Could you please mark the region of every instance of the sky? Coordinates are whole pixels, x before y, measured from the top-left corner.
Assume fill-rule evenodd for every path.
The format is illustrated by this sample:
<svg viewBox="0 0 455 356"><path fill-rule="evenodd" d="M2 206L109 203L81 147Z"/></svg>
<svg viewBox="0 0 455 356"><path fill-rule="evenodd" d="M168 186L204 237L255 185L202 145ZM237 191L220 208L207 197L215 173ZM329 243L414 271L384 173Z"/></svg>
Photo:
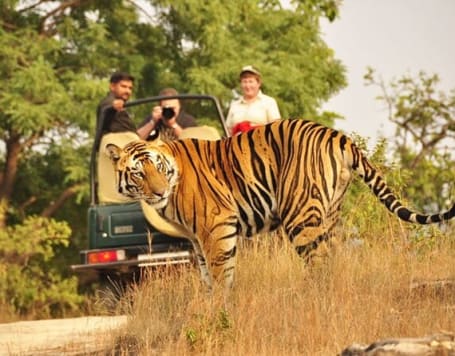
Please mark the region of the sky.
<svg viewBox="0 0 455 356"><path fill-rule="evenodd" d="M364 85L363 77L368 66L373 67L386 83L405 74L416 76L421 69L428 74L438 74L441 80L438 89L448 92L455 87L455 42L453 38L455 34L455 0L344 0L341 6L340 17L332 23L321 22L323 37L330 48L334 49L336 58L340 59L347 68L348 86L322 108L340 113L346 120L336 120L335 127L349 134L354 132L364 137L370 137L370 143L375 143L379 135L387 137L393 136L394 126L388 122L385 104L374 98L382 93L378 87Z"/></svg>

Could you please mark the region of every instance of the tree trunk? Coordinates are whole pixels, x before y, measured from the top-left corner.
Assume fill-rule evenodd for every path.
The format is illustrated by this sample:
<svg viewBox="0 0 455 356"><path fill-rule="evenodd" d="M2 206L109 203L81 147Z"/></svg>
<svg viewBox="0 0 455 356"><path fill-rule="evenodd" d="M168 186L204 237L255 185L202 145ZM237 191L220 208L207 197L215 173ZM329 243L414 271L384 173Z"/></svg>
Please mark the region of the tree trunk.
<svg viewBox="0 0 455 356"><path fill-rule="evenodd" d="M0 188L0 200L2 204L3 211L7 211L13 190L16 178L19 161L20 154L22 150L22 147L20 143L20 137L18 134L12 133L10 137L6 142L6 160L2 177ZM2 213L0 216L0 229L5 227L6 223L6 214Z"/></svg>

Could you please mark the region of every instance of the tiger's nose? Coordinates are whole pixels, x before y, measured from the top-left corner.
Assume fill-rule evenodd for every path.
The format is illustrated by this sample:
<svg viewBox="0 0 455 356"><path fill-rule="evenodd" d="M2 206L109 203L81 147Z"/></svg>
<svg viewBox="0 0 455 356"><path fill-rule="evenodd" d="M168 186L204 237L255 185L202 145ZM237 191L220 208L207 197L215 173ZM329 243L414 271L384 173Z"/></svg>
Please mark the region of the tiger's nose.
<svg viewBox="0 0 455 356"><path fill-rule="evenodd" d="M154 193L154 195L161 197L163 197L165 193L165 190L163 189L161 190L156 190L152 193Z"/></svg>

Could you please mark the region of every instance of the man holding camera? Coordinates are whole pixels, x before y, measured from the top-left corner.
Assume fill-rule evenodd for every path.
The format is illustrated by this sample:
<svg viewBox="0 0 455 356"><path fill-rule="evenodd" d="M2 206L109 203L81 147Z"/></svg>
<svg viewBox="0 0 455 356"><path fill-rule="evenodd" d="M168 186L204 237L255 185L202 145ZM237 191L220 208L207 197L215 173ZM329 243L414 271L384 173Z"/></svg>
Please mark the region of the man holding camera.
<svg viewBox="0 0 455 356"><path fill-rule="evenodd" d="M197 126L195 118L182 110L180 100L176 98L162 99L159 105L153 107L151 114L142 123L138 130L139 136L143 132L151 132L149 138L154 139L159 135L161 140L172 140L177 139L185 128ZM167 96L171 97L179 94L174 88L166 88L160 91L159 96Z"/></svg>

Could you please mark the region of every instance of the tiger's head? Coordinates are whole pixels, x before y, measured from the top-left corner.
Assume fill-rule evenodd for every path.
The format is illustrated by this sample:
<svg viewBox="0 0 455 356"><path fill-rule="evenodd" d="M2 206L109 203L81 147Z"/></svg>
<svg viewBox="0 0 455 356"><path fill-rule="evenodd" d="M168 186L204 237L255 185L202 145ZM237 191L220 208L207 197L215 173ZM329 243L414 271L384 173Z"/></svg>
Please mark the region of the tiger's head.
<svg viewBox="0 0 455 356"><path fill-rule="evenodd" d="M177 182L177 177L178 173L176 169L174 160L169 156L163 153L156 144L150 143L143 141L134 141L127 144L123 149L114 144L108 144L105 151L113 163L116 174L116 186L119 193L134 200L144 200L154 208L159 209L166 206L173 187Z"/></svg>

